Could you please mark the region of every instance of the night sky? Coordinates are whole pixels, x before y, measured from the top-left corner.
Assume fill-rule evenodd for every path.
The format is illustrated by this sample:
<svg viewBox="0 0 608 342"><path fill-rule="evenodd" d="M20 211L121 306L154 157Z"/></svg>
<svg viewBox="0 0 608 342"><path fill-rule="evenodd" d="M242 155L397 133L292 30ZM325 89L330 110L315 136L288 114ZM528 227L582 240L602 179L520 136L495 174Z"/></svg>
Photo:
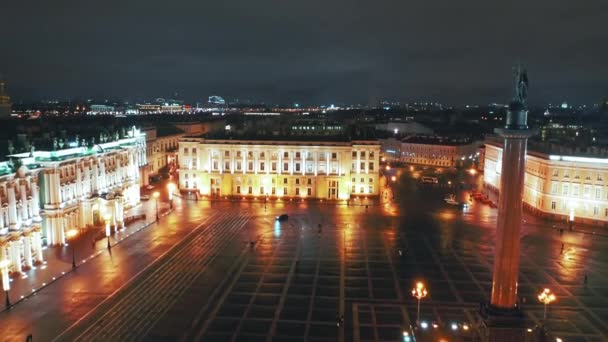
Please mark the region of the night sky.
<svg viewBox="0 0 608 342"><path fill-rule="evenodd" d="M177 91L180 98L192 103L216 94L226 97L285 104L375 103L380 97L403 101L430 100L459 105L470 103L507 102L512 93L512 67L520 61L528 67L530 82L530 102L540 104L551 102L596 103L608 96L608 0L465 1L441 0L230 0L209 1L195 0L168 1L152 0L52 0L7 1L0 2L0 71L9 84L14 99L38 99L88 97L136 100L170 97Z"/></svg>

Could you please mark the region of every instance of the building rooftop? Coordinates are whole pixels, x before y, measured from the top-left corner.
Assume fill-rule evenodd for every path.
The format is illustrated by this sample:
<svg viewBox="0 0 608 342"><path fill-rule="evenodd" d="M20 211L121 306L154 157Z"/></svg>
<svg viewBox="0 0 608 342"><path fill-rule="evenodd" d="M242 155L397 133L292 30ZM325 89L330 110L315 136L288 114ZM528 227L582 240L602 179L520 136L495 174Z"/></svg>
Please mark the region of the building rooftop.
<svg viewBox="0 0 608 342"><path fill-rule="evenodd" d="M544 159L551 159L552 156L566 156L578 158L604 158L608 159L608 148L604 146L574 146L562 145L549 142L541 142L532 140L528 140L528 153ZM503 148L503 139L497 136L491 136L486 139L485 143L491 145Z"/></svg>
<svg viewBox="0 0 608 342"><path fill-rule="evenodd" d="M470 144L474 141L469 138L457 137L453 137L422 135L416 135L414 136L407 137L401 140L403 143L420 144L436 145L457 146Z"/></svg>
<svg viewBox="0 0 608 342"><path fill-rule="evenodd" d="M305 146L340 146L363 145L379 145L379 142L375 140L335 140L327 141L329 140L299 139L282 139L278 138L268 139L213 139L198 137L186 137L181 139L181 141L199 142L209 144L226 144L249 145L282 145ZM295 138L310 138L308 137L303 137L299 136Z"/></svg>

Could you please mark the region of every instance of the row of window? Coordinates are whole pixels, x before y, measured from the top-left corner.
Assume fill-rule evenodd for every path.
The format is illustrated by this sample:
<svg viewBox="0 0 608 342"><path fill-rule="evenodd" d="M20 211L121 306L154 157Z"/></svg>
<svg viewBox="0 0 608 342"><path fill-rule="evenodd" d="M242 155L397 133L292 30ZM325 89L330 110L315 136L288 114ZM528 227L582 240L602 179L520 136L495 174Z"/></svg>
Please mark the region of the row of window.
<svg viewBox="0 0 608 342"><path fill-rule="evenodd" d="M566 196L570 196L577 197L582 196L586 198L591 198L592 194L592 190L595 199L601 199L602 189L601 187L596 187L593 190L591 185L583 185L581 193L581 186L578 184L573 184L566 183L562 184L561 195ZM555 195L560 194L559 190L559 186L557 182L553 182L551 185L551 194ZM608 191L607 194L608 197Z"/></svg>
<svg viewBox="0 0 608 342"><path fill-rule="evenodd" d="M288 159L291 155L296 159L301 159L303 154L306 159L314 159L314 152L305 152L303 153L298 151L294 152L284 151L282 154L283 158ZM362 159L364 159L368 156L371 160L376 156L373 150L368 153L365 151L353 151L351 156L356 159L358 155ZM261 159L266 158L266 153L263 151L258 152L252 151L247 151L247 158L253 158L258 157ZM187 156L191 151L192 155L197 153L197 148L191 148L185 147L182 152ZM234 154L238 159L244 156L244 152L236 150ZM338 152L329 152L332 159L336 160L338 157ZM226 149L223 153L223 157L231 157L231 151ZM318 152L318 156L320 159L325 158L328 152ZM212 157L217 158L220 154L220 152L216 150L212 150ZM271 152L271 158L275 160L278 156L278 152Z"/></svg>
<svg viewBox="0 0 608 342"><path fill-rule="evenodd" d="M360 170L366 170L367 165L369 173L375 170L374 162L360 162ZM232 169L232 161L224 161L223 170L225 172L230 172ZM330 173L334 174L338 173L338 163L334 162L329 165L330 169ZM243 161L236 161L234 171L243 171ZM314 164L309 162L310 163L306 163L306 173L314 173ZM325 163L321 162L317 166L317 172L322 173L326 172ZM267 163L263 161L258 163L258 171L265 172ZM295 172L302 172L302 163L294 163L293 170ZM282 172L290 172L290 162L283 162ZM250 172L254 172L254 162L252 161L247 162L247 167L246 171ZM219 161L213 161L211 171L219 171ZM270 171L276 172L278 167L277 162L270 162ZM351 166L353 171L357 171L356 167L356 163L353 162ZM194 159L191 166L196 169L197 165Z"/></svg>
<svg viewBox="0 0 608 342"><path fill-rule="evenodd" d="M569 207L567 201L562 201L561 206L561 210L565 212L568 212ZM594 206L592 209L592 215L595 216L599 216L600 208L599 206ZM556 209L557 211L557 202L552 200L551 205L551 209L555 211ZM589 212L591 215L591 211L586 206L583 210L583 214L587 214ZM604 208L604 216L608 218L608 208Z"/></svg>
<svg viewBox="0 0 608 342"><path fill-rule="evenodd" d="M581 179L581 177L579 171L575 171L571 172L571 170L566 169L562 171L563 177L564 178L570 178L571 173L573 179ZM590 173L586 173L584 179L587 180L591 180L594 178L598 181L603 181L603 174L599 173L595 173L595 177ZM560 169L553 169L552 172L552 176L555 177L559 177L560 173Z"/></svg>

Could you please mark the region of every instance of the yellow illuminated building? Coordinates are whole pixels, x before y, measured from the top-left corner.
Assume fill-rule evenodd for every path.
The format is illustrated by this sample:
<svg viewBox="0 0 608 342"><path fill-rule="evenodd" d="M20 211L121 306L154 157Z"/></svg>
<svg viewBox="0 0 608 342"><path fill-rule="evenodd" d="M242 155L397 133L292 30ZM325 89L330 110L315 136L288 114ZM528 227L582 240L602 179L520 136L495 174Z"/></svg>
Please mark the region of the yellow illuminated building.
<svg viewBox="0 0 608 342"><path fill-rule="evenodd" d="M294 198L312 198L334 200L344 200L356 196L370 197L379 195L379 163L380 145L375 141L325 142L293 141L235 140L212 140L200 138L181 138L179 146L179 186L182 191L195 192L213 197L226 196L249 197L261 196L275 198L285 197Z"/></svg>
<svg viewBox="0 0 608 342"><path fill-rule="evenodd" d="M603 224L608 222L608 158L602 157L587 157L568 155L547 154L532 150L527 152L523 200L525 206L541 216L547 216L558 219L572 219L576 222L582 222L596 224ZM493 142L487 142L485 149L484 182L488 188L499 190L501 189L500 178L502 170L502 144Z"/></svg>

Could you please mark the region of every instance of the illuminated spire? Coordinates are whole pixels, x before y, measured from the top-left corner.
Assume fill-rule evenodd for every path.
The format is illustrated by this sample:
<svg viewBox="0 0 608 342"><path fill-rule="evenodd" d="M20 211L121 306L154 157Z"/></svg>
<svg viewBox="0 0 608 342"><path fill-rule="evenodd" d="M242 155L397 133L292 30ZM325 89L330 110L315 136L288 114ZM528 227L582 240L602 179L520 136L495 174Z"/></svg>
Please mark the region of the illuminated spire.
<svg viewBox="0 0 608 342"><path fill-rule="evenodd" d="M0 76L0 118L5 118L10 117L11 113L11 99L5 91L5 85L4 78L3 80L1 73Z"/></svg>
<svg viewBox="0 0 608 342"><path fill-rule="evenodd" d="M5 83L1 73L0 75L0 104L10 104L10 97L6 94L5 89Z"/></svg>

